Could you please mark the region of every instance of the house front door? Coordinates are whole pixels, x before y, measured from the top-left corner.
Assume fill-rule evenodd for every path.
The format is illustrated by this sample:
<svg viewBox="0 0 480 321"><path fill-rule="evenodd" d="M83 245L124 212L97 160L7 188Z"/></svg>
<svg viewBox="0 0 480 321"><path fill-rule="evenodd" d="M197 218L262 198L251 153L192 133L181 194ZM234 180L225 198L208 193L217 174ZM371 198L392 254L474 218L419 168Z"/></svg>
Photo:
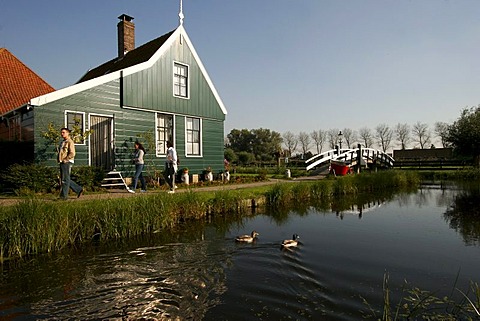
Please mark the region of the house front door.
<svg viewBox="0 0 480 321"><path fill-rule="evenodd" d="M111 171L114 167L113 128L113 117L105 116L90 115L90 128L92 132L90 136L91 165L102 168L106 171Z"/></svg>

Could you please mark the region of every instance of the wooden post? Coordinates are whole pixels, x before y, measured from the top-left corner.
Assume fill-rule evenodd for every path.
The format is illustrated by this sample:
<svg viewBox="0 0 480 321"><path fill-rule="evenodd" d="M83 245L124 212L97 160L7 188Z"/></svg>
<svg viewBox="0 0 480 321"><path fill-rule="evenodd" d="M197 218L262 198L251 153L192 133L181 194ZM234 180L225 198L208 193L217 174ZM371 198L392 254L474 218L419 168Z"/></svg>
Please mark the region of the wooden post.
<svg viewBox="0 0 480 321"><path fill-rule="evenodd" d="M362 155L362 151L361 144L358 144L357 147L358 147L357 156L357 173L360 173L361 171L361 165Z"/></svg>

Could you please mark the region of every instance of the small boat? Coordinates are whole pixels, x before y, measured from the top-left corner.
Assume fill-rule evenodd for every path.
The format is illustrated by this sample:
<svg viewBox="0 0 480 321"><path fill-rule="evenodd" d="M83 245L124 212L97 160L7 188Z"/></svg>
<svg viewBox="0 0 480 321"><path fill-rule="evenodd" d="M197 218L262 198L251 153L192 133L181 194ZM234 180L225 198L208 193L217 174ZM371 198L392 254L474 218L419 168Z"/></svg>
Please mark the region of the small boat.
<svg viewBox="0 0 480 321"><path fill-rule="evenodd" d="M331 160L330 163L330 173L331 173L337 176L342 176L352 173L352 169L350 166L350 165L343 161L335 160Z"/></svg>

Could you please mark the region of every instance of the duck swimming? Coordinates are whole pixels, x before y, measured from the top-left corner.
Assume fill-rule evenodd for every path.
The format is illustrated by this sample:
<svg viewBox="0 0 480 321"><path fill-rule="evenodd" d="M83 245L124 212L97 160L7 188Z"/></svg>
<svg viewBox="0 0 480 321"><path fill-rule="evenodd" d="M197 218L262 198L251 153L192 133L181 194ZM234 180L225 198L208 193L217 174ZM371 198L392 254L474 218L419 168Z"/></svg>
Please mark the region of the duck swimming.
<svg viewBox="0 0 480 321"><path fill-rule="evenodd" d="M297 234L293 234L293 235L292 239L288 240L284 240L282 243L282 247L294 247L298 245L298 239L300 238Z"/></svg>
<svg viewBox="0 0 480 321"><path fill-rule="evenodd" d="M255 240L258 235L259 237L259 232L258 234L255 230L251 232L251 235L245 235L237 236L235 240L236 242L240 242L251 243Z"/></svg>

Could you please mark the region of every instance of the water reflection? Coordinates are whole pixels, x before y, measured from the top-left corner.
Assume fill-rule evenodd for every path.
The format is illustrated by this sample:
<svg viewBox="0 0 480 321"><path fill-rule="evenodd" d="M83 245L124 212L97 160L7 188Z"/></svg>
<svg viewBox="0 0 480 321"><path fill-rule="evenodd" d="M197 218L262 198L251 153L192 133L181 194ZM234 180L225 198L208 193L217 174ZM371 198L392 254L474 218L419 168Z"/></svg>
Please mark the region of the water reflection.
<svg viewBox="0 0 480 321"><path fill-rule="evenodd" d="M289 220L289 216L293 214L294 215L303 216L311 214L313 211L321 213L335 213L338 218L343 219L347 215L357 215L360 220L365 213L366 213L377 208L390 201L395 197L395 193L389 191L382 193L374 193L354 195L343 195L320 199L309 202L294 202L291 206L270 208L268 211L270 216L274 219L277 224L283 223Z"/></svg>
<svg viewBox="0 0 480 321"><path fill-rule="evenodd" d="M477 184L466 186L454 196L452 204L447 210L444 215L445 219L451 228L457 231L462 237L466 245L480 245L480 186Z"/></svg>
<svg viewBox="0 0 480 321"><path fill-rule="evenodd" d="M4 267L0 295L0 317L25 317L87 320L88 319L200 319L207 310L218 303L218 296L225 291L225 266L231 265L229 249L221 243L206 241L204 233L217 233L216 229L206 228L186 234L182 230L181 237L173 234L160 236L152 240L140 239L136 241L143 246L131 248L132 240L129 246L118 248L114 245L80 253L66 253L55 258L40 257L30 261ZM178 241L163 244L162 238ZM29 309L25 309L26 302L31 302Z"/></svg>

